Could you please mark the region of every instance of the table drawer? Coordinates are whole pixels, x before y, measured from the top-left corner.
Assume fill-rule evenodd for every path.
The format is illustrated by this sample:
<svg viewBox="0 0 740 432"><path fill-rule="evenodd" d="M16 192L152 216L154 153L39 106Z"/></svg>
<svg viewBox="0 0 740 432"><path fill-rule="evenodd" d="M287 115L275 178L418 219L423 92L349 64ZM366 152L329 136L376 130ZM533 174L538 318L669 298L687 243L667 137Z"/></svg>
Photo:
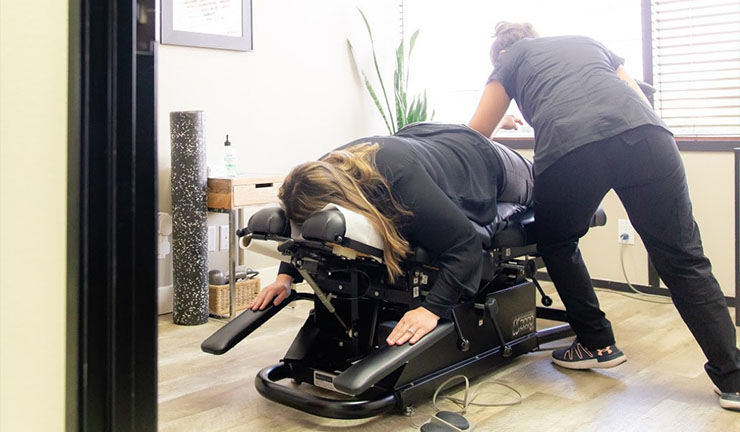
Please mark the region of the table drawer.
<svg viewBox="0 0 740 432"><path fill-rule="evenodd" d="M248 184L234 186L233 193L233 206L237 207L263 204L278 201L277 197L281 182L268 182L264 183Z"/></svg>
<svg viewBox="0 0 740 432"><path fill-rule="evenodd" d="M209 178L208 183L207 204L208 208L215 210L229 210L241 207L259 205L275 202L278 200L277 195L283 179L283 176L240 176L242 177Z"/></svg>

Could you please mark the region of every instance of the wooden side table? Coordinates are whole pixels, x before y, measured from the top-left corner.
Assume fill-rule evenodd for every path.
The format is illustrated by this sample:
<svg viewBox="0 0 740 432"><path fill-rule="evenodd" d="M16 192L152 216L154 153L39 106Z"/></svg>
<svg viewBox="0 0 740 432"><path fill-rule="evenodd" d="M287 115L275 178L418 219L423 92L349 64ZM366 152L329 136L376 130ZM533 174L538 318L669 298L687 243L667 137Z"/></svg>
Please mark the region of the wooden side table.
<svg viewBox="0 0 740 432"><path fill-rule="evenodd" d="M243 174L233 177L209 177L207 181L207 206L209 211L229 214L229 319L235 318L236 289L235 278L235 271L239 255L238 251L236 234L241 208L277 202L277 194L284 177L285 176L257 174Z"/></svg>

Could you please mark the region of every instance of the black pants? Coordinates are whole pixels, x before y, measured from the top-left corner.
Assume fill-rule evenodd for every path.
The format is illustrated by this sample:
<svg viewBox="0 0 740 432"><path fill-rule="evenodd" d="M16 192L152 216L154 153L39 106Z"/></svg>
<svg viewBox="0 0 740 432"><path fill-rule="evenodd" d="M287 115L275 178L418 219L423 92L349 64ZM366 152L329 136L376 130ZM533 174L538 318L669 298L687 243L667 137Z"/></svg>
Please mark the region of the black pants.
<svg viewBox="0 0 740 432"><path fill-rule="evenodd" d="M716 385L724 391L740 392L740 354L735 343L735 328L731 320L724 296L711 270L710 260L704 256L699 230L693 216L683 164L672 135L656 126L643 126L614 137L582 146L568 153L535 178L534 196L539 250L552 280L566 307L570 323L582 344L591 349L601 348L615 343L611 325L601 310L589 275L578 247L578 240L588 231L590 219L607 192L614 188L624 206L632 224L641 237L657 272L670 290L673 302L708 359L705 369Z"/></svg>

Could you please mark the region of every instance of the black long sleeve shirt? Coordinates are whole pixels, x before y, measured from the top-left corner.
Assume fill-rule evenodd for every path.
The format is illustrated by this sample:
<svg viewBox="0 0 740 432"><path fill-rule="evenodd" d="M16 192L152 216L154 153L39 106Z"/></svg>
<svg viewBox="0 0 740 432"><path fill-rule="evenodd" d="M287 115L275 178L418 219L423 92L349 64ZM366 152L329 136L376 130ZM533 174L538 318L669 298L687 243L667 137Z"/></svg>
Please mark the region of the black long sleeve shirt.
<svg viewBox="0 0 740 432"><path fill-rule="evenodd" d="M523 205L531 204L532 188L531 163L508 148L492 142L467 126L435 123L417 123L403 128L393 136L381 136L359 139L347 144L342 148L365 142L371 142L380 144L375 161L378 170L388 181L394 196L402 205L413 213L409 224L400 228L407 241L421 246L435 256L440 271L422 306L441 317L449 317L450 310L461 298L474 296L479 288L482 263L482 245L470 220L484 226L491 223L497 215L496 201L500 196ZM280 272L296 277L298 273L288 265L282 265Z"/></svg>

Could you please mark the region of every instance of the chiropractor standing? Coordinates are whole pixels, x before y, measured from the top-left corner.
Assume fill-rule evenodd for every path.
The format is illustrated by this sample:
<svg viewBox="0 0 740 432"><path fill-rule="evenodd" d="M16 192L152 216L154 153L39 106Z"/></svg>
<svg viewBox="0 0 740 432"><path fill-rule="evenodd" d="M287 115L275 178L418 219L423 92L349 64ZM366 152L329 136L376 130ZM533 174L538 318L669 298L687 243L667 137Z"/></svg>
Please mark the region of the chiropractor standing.
<svg viewBox="0 0 740 432"><path fill-rule="evenodd" d="M588 230L591 217L608 190L615 190L641 238L658 273L670 290L673 302L708 359L705 369L715 385L722 408L740 410L740 353L737 349L735 331L723 293L712 273L710 261L704 254L698 227L693 217L684 167L673 136L623 66L624 60L593 39L579 36L539 37L530 24L498 23L490 54L494 67L470 126L488 137L493 133L513 98L535 133L534 178L534 201L539 250L552 280L566 307L569 321L578 337L570 347L553 351L552 361L559 366L574 369L613 367L624 362L627 357L616 346L611 324L601 310L577 242Z"/></svg>

